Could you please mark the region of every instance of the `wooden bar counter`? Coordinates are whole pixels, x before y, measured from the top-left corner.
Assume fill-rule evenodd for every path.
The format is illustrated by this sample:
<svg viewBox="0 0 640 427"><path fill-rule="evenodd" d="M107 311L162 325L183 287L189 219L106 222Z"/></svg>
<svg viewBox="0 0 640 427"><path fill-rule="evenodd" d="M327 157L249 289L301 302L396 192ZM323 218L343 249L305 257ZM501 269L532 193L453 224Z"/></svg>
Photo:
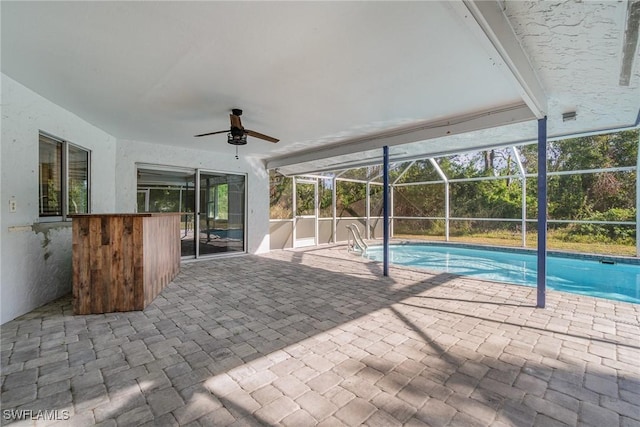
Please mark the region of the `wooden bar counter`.
<svg viewBox="0 0 640 427"><path fill-rule="evenodd" d="M73 308L75 314L92 314L114 312L143 310L179 272L180 264L180 213L143 213L141 214L97 214L73 215L72 257L73 269Z"/></svg>

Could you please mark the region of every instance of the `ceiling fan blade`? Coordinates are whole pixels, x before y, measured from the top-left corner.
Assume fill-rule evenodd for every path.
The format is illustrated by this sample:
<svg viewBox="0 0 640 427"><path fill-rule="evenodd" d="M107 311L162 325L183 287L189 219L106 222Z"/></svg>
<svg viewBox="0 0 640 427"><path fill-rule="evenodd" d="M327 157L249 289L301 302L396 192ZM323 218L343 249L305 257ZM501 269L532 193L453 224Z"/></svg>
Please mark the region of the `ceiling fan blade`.
<svg viewBox="0 0 640 427"><path fill-rule="evenodd" d="M265 140L274 143L276 143L280 140L257 132L249 130L245 130L245 133L253 137Z"/></svg>
<svg viewBox="0 0 640 427"><path fill-rule="evenodd" d="M230 114L230 117L231 127L235 127L241 129L242 129L242 126L240 117L236 115L232 114Z"/></svg>
<svg viewBox="0 0 640 427"><path fill-rule="evenodd" d="M227 130L221 130L223 131L219 131L207 133L196 135L193 136L196 137L200 137L205 136L219 134L224 133L228 133L231 131Z"/></svg>

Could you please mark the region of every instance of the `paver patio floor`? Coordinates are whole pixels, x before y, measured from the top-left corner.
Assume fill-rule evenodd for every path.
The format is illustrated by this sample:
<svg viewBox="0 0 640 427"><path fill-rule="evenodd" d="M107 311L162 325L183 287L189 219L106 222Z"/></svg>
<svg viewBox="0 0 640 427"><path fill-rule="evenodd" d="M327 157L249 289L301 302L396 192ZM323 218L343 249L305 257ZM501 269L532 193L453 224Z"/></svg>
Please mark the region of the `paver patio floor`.
<svg viewBox="0 0 640 427"><path fill-rule="evenodd" d="M49 425L51 420L15 420L19 417L47 418L45 410L67 418L63 425L178 425L393 426L397 425L516 426L640 426L640 306L549 291L546 309L535 309L535 289L391 267L391 277L381 277L380 265L346 254L344 246L273 252L263 256L243 256L182 264L180 274L144 312L73 316L70 295L2 325L2 424Z"/></svg>

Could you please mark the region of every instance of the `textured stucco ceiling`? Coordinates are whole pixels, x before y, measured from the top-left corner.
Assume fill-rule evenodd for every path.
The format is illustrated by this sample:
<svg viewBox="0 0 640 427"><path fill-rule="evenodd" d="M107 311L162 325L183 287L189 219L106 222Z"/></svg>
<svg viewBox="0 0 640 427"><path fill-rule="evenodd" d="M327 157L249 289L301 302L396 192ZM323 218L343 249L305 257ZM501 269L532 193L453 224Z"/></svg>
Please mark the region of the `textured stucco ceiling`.
<svg viewBox="0 0 640 427"><path fill-rule="evenodd" d="M231 152L224 135L195 139L194 134L229 128L228 112L232 107L244 108L243 124L248 128L280 138L278 145L251 139L242 154L273 160L328 146L343 147L339 159L328 157L299 166L302 170L350 160L348 147L352 141L393 129L413 129L420 124L523 104L522 88L518 86L464 12L463 2L1 2L2 72L123 141L130 140ZM638 61L633 66L629 86L618 85L628 3L624 2L573 2L500 2L516 39L529 59L547 96L550 134L567 134L634 124L640 104ZM527 123L404 144L392 150L405 155L477 146L535 137L535 124ZM560 117L564 111L577 111L577 121L563 123ZM356 159L379 155L374 151L350 156Z"/></svg>

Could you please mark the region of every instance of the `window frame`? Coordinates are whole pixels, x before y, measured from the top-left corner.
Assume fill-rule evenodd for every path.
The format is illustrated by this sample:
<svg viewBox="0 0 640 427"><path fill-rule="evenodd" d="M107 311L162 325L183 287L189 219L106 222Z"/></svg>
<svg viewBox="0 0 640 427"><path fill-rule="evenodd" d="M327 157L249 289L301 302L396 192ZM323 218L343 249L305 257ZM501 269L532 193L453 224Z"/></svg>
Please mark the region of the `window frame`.
<svg viewBox="0 0 640 427"><path fill-rule="evenodd" d="M50 216L41 214L43 210L41 188L42 183L40 154L38 154L38 212L39 222L62 222L71 220L69 212L69 185L70 181L69 176L69 147L86 152L87 156L87 214L92 212L91 206L92 202L91 191L92 184L91 175L91 165L92 153L89 149L61 138L52 135L43 131L39 131L38 138L39 148L42 141L42 137L61 145L61 172L60 181L61 215Z"/></svg>

